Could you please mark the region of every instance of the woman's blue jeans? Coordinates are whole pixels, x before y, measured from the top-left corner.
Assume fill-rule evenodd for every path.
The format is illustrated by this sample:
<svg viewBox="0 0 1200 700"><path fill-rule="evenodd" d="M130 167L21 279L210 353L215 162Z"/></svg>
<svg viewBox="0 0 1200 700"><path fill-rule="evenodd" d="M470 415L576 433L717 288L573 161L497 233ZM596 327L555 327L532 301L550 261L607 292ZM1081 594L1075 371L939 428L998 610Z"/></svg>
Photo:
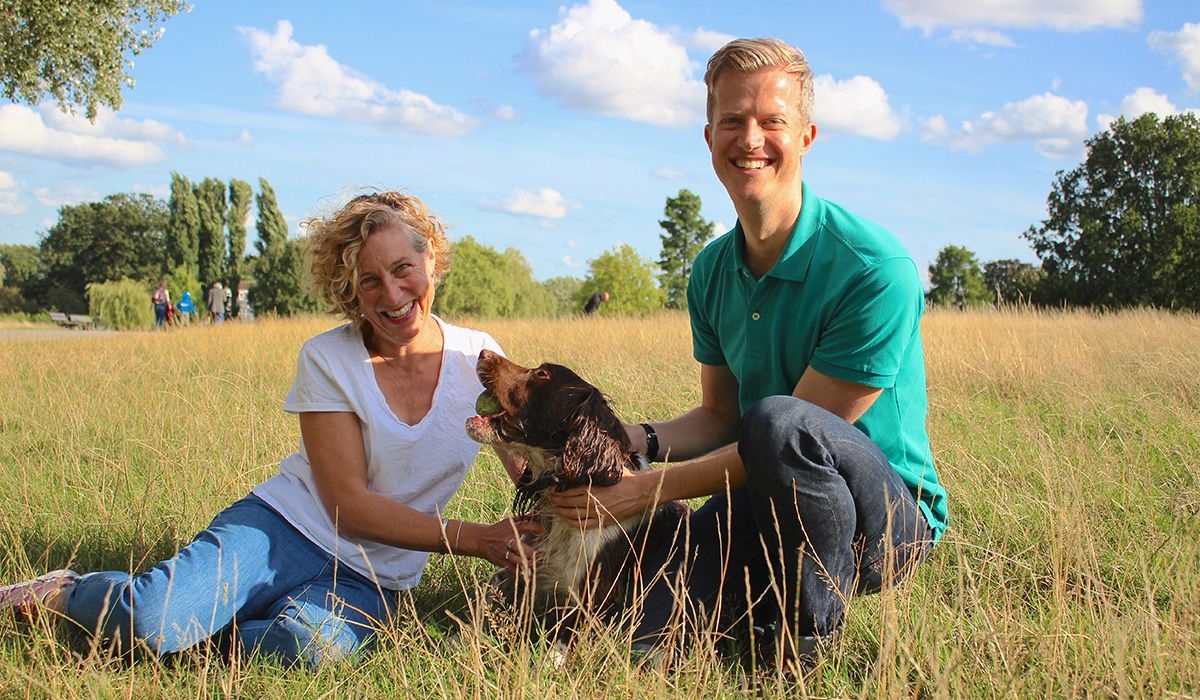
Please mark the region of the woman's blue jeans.
<svg viewBox="0 0 1200 700"><path fill-rule="evenodd" d="M850 595L876 592L900 580L918 566L932 546L932 532L915 499L878 447L855 426L815 405L791 396L772 396L757 402L743 417L737 446L747 474L745 488L711 497L689 520L689 543L667 568L667 575L651 588L643 605L643 619L635 632L635 644L659 644L677 604L675 581L685 581L686 604L692 614L711 614L724 606L727 614L732 607L741 620L760 627L785 626L794 637L824 638L839 630Z"/></svg>
<svg viewBox="0 0 1200 700"><path fill-rule="evenodd" d="M286 664L302 663L313 668L327 661L345 658L373 644L375 635L395 608L397 592L381 588L315 545L257 496L249 495L226 508L179 553L137 576L115 571L90 573L80 578L66 601L66 616L102 638L115 640L123 650L139 649L161 657L215 637L223 650L275 656Z"/></svg>

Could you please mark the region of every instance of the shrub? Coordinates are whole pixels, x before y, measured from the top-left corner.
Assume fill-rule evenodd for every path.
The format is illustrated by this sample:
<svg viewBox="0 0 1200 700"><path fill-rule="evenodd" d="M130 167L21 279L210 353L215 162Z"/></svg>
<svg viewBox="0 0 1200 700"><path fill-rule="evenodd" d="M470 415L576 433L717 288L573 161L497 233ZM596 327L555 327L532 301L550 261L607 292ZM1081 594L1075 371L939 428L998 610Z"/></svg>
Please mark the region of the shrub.
<svg viewBox="0 0 1200 700"><path fill-rule="evenodd" d="M95 322L99 325L112 330L146 330L152 328L154 324L153 308L150 302L151 290L145 283L128 279L123 279L118 281L88 284L87 291L89 302L89 312Z"/></svg>

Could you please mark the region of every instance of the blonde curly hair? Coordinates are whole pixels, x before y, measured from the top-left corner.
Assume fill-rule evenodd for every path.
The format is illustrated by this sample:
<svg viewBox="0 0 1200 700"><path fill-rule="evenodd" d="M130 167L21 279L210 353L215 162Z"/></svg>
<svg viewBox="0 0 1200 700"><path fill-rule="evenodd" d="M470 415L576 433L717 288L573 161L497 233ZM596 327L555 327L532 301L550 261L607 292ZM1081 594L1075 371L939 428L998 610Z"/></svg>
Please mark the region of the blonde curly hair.
<svg viewBox="0 0 1200 700"><path fill-rule="evenodd" d="M329 306L328 311L360 325L364 322L358 303L359 278L357 260L364 243L372 232L401 224L411 236L414 247L420 254L434 257L433 286L437 287L451 268L452 248L441 221L431 213L420 199L397 190L358 195L331 215L306 219L301 224L308 232L304 247L312 292Z"/></svg>

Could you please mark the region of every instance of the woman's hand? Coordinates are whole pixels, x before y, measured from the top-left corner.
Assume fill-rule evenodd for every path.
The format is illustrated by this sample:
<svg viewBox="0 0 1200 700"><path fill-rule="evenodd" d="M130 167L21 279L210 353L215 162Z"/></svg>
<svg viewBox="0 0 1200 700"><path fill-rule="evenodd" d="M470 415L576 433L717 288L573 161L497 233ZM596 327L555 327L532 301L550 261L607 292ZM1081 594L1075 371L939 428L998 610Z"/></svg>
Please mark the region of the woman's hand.
<svg viewBox="0 0 1200 700"><path fill-rule="evenodd" d="M454 542L451 534L450 553L461 553L476 556L515 573L520 569L532 569L541 555L531 543L543 530L541 523L529 516L515 516L490 525L464 523L461 536L465 541L458 543Z"/></svg>
<svg viewBox="0 0 1200 700"><path fill-rule="evenodd" d="M556 516L581 529L590 529L620 521L653 508L657 503L662 474L656 471L634 472L627 471L620 482L612 486L604 487L587 486L574 488L561 492L549 491L548 495L553 511Z"/></svg>

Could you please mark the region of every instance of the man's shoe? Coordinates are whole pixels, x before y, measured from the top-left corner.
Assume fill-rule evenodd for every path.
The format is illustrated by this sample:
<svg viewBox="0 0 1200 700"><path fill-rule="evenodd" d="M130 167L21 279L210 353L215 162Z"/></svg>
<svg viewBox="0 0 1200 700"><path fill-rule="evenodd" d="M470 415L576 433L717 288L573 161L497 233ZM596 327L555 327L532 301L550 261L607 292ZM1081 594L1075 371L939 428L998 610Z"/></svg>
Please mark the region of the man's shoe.
<svg viewBox="0 0 1200 700"><path fill-rule="evenodd" d="M776 624L771 623L761 627L755 626L752 631L756 645L758 668L763 671L778 673L791 678L798 678L807 675L816 667L821 654L831 644L831 638L824 638L813 636L797 636L786 641Z"/></svg>
<svg viewBox="0 0 1200 700"><path fill-rule="evenodd" d="M11 609L17 618L29 622L34 621L41 610L49 610L56 613L63 612L65 601L64 595L72 589L79 577L78 573L68 569L59 569L29 580L0 588L0 609Z"/></svg>

